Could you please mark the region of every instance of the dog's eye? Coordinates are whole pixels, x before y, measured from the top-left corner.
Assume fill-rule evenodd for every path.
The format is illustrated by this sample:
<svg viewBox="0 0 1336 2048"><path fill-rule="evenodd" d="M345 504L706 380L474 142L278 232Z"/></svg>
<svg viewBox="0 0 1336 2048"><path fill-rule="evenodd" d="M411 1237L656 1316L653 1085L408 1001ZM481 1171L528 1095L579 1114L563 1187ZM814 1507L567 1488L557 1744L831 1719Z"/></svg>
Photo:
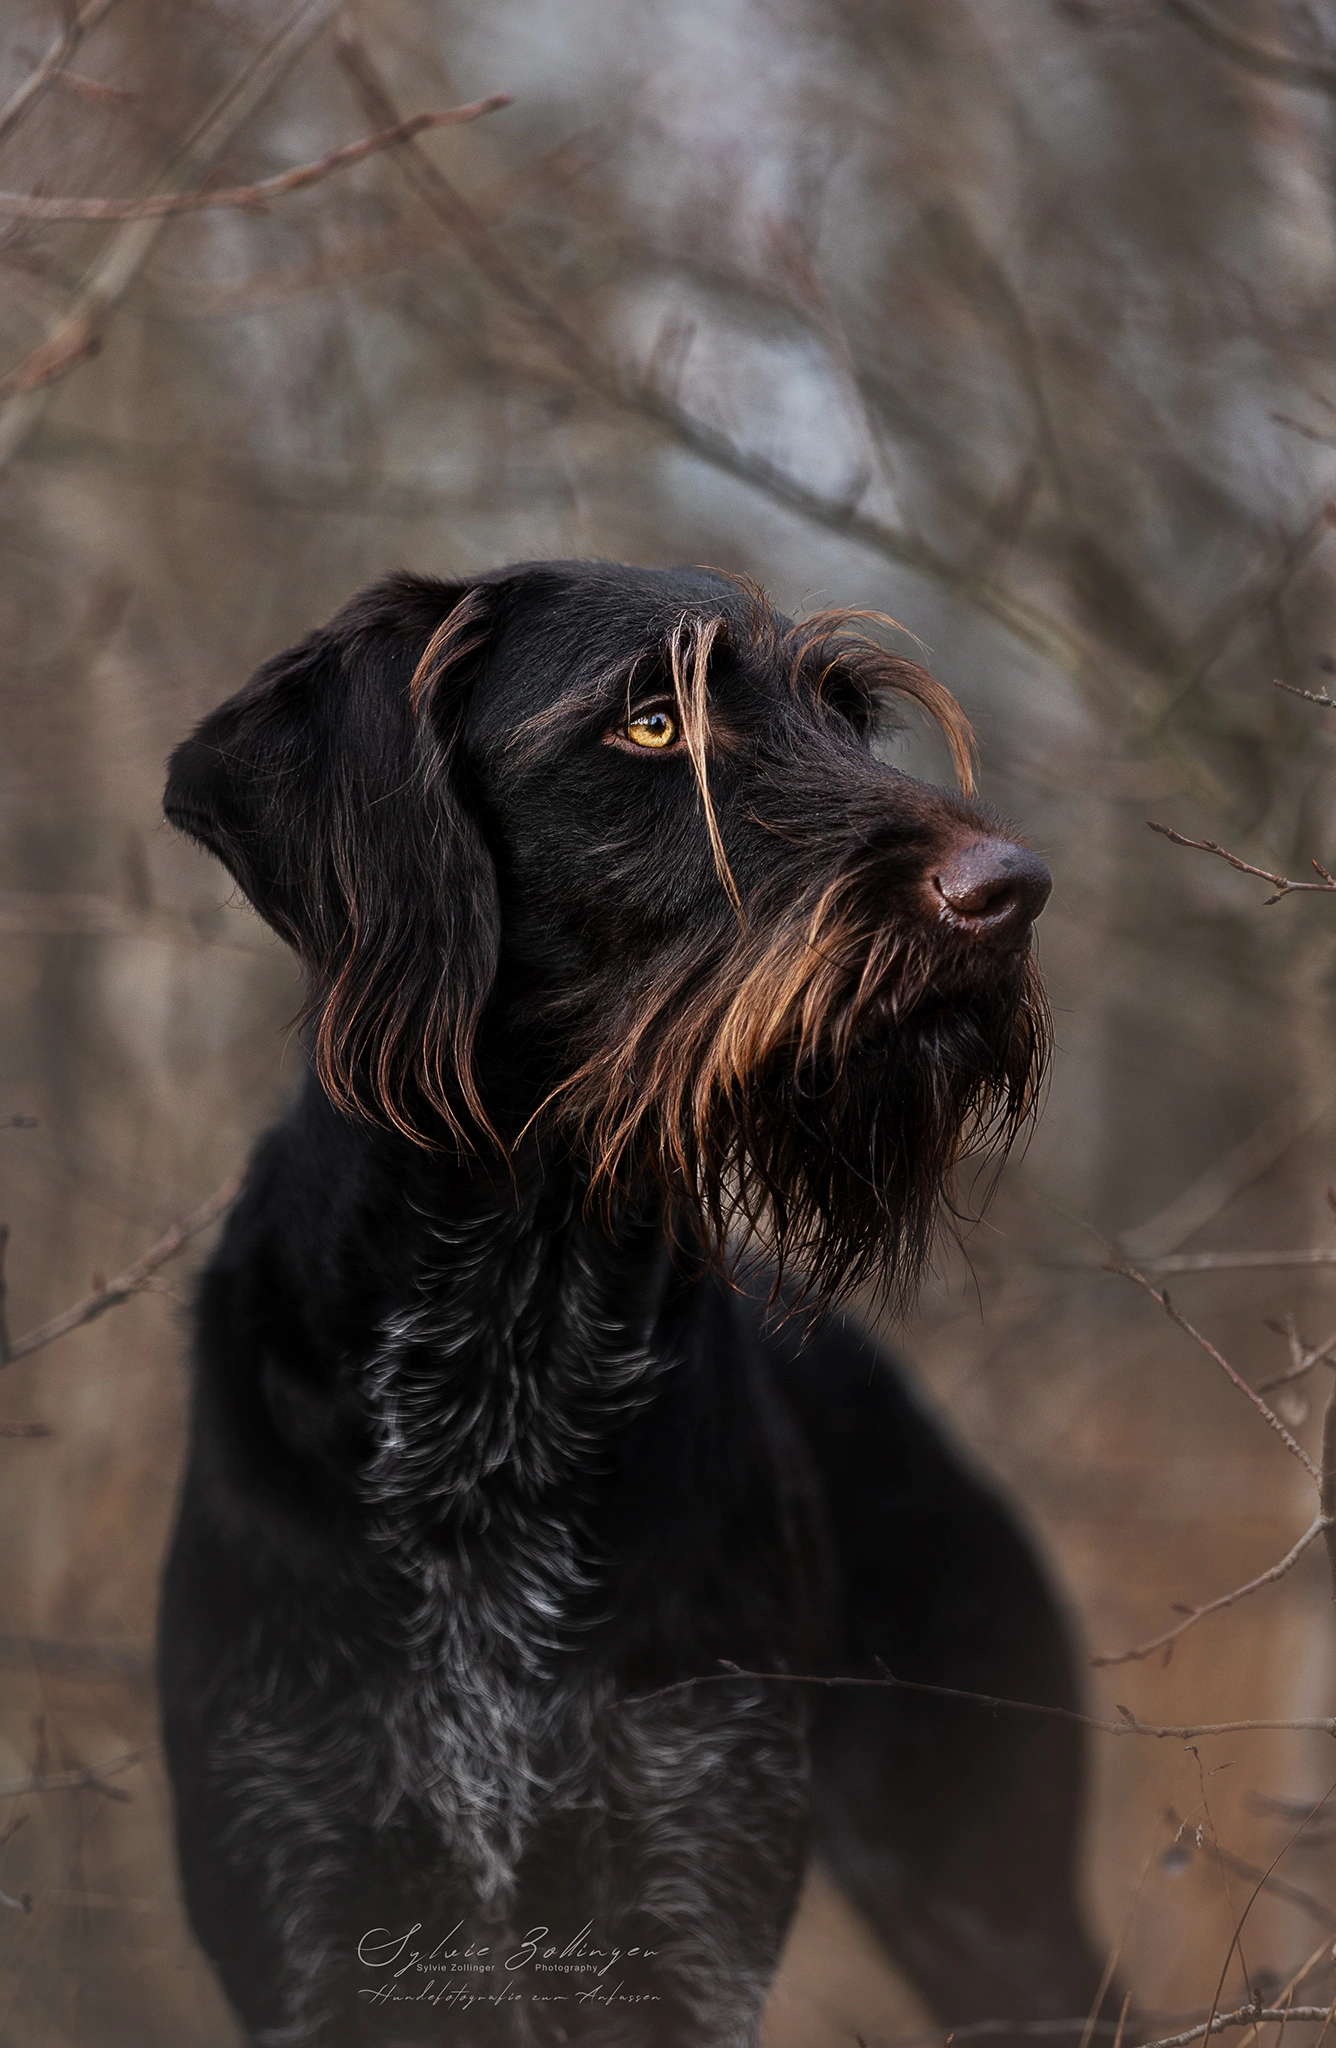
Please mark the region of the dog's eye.
<svg viewBox="0 0 1336 2048"><path fill-rule="evenodd" d="M625 728L625 736L635 745L652 750L662 750L670 747L677 741L678 729L675 719L665 710L656 708L641 713L630 720Z"/></svg>

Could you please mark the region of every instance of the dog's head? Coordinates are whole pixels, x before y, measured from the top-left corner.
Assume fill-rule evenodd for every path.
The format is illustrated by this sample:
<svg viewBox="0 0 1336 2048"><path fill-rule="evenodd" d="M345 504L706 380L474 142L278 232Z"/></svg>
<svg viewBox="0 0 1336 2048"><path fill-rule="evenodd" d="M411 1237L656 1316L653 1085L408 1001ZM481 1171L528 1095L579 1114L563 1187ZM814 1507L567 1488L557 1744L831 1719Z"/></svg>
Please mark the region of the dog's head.
<svg viewBox="0 0 1336 2048"><path fill-rule="evenodd" d="M719 1250L730 1225L757 1230L823 1294L878 1276L904 1295L920 1275L938 1210L965 1147L1011 1140L1033 1107L1047 1051L1047 1021L1029 936L1050 884L1042 863L970 800L970 731L952 697L923 670L863 634L864 615L825 613L793 626L746 584L717 573L560 562L523 565L458 587L404 574L379 583L291 652L269 663L172 756L167 816L216 854L307 967L314 1065L334 1102L428 1143L511 1143L526 1116L560 1132L586 1165L594 1197L657 1182ZM942 724L966 796L919 783L879 759L872 742L895 700L916 700Z"/></svg>

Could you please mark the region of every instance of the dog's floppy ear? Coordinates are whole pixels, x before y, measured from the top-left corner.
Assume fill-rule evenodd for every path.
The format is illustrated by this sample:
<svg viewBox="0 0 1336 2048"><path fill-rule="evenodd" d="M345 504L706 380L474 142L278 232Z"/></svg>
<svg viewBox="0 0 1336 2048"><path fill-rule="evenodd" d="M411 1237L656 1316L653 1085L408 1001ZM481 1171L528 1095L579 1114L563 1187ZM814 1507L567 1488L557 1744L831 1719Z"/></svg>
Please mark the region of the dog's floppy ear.
<svg viewBox="0 0 1336 2048"><path fill-rule="evenodd" d="M164 805L168 819L222 860L261 916L298 952L311 986L304 1013L319 1079L332 1100L425 1142L438 1117L458 1137L490 1129L478 1094L473 1055L476 1028L495 975L500 928L494 867L469 804L459 739L470 690L484 658L496 591L399 574L372 587L301 644L264 665L245 688L206 719L172 756Z"/></svg>

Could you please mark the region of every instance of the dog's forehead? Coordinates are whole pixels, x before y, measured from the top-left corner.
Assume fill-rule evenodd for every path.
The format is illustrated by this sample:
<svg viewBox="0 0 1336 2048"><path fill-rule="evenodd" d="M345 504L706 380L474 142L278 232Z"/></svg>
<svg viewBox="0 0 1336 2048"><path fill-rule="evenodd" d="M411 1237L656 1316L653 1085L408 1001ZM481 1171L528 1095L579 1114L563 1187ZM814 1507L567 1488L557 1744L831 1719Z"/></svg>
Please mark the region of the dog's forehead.
<svg viewBox="0 0 1336 2048"><path fill-rule="evenodd" d="M662 648L682 619L723 617L743 632L757 605L733 578L708 568L647 569L608 562L552 561L519 565L484 580L499 587L496 617L483 693L489 707L505 706L523 714L539 709L582 679L630 665L638 655Z"/></svg>

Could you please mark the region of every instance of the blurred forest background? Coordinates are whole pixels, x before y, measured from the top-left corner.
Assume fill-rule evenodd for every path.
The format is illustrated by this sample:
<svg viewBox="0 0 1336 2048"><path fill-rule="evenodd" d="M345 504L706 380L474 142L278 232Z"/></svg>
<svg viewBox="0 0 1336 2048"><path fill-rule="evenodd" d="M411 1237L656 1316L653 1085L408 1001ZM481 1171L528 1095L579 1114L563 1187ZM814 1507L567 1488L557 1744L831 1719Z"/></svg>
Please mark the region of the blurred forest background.
<svg viewBox="0 0 1336 2048"><path fill-rule="evenodd" d="M1336 855L1336 713L1276 690L1273 678L1321 695L1336 660L1336 5L1242 0L82 0L6 0L0 51L0 1123L8 1328L15 1341L124 1270L235 1172L296 1074L294 966L213 867L160 824L163 758L195 719L369 578L397 565L454 576L533 555L711 563L756 576L783 608L867 604L909 625L979 728L987 798L1047 855L1057 882L1040 934L1061 1048L1044 1121L963 1255L948 1254L903 1343L930 1393L1037 1530L1087 1655L1137 1645L1281 1558L1313 1515L1310 1480L1214 1364L1131 1283L1108 1273L1086 1221L1140 1260L1253 1383L1290 1368L1283 1318L1314 1343L1336 1328L1331 980L1336 907L1317 892L1266 905L1267 885L1147 831L1149 817L1297 880ZM176 1905L165 1783L153 1744L150 1636L184 1425L182 1303L204 1234L130 1299L0 1373L0 2037L15 2048L226 2047L236 2036ZM1093 1736L1085 1881L1091 1914L1144 2014L1204 2012L1255 1883L1336 1775L1325 1735L1249 1731L1191 1742ZM1089 1670L1091 1711L1172 1722L1318 1717L1336 1710L1336 1626L1319 1543L1283 1578L1154 1656ZM921 2036L926 2022L816 1873L771 2010L770 2048ZM1310 1960L1300 1999L1336 1997L1336 1817L1301 1831L1263 1889L1225 1974L1224 2003L1277 1993ZM142 197L255 184L398 122L502 92L513 105L371 157L290 195L167 218L39 219L21 196ZM1273 1397L1312 1455L1329 1377L1320 1366ZM903 758L936 779L947 766L925 733Z"/></svg>

